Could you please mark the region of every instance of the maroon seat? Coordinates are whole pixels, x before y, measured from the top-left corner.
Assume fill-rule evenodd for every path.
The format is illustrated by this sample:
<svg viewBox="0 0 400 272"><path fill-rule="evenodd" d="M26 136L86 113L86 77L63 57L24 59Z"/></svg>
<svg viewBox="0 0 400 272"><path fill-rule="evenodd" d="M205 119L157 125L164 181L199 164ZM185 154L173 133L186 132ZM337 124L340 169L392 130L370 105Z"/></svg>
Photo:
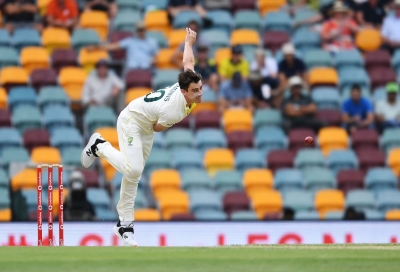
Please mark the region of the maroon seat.
<svg viewBox="0 0 400 272"><path fill-rule="evenodd" d="M359 162L360 169L362 169L365 173L369 168L376 167L381 167L385 166L385 156L383 152L380 149L376 148L360 148L356 150L356 152Z"/></svg>
<svg viewBox="0 0 400 272"><path fill-rule="evenodd" d="M125 79L127 89L134 87L147 87L151 88L151 82L152 76L151 72L147 70L133 69L128 72Z"/></svg>
<svg viewBox="0 0 400 272"><path fill-rule="evenodd" d="M195 116L195 129L208 128L220 128L220 124L221 116L219 112L217 111L206 110L204 111L199 111Z"/></svg>
<svg viewBox="0 0 400 272"><path fill-rule="evenodd" d="M52 69L37 69L32 72L31 77L31 85L35 88L37 92L39 91L41 87L46 86L53 86L57 85L57 73Z"/></svg>
<svg viewBox="0 0 400 272"><path fill-rule="evenodd" d="M310 147L314 147L314 143L312 146L306 146L304 142L304 139L308 136L312 136L315 140L315 134L313 130L309 129L291 129L288 136L289 140L289 149L293 151L293 152L297 152L300 149Z"/></svg>
<svg viewBox="0 0 400 272"><path fill-rule="evenodd" d="M235 152L240 149L245 148L249 148L253 147L253 135L251 132L247 131L234 131L227 134L228 147L234 151Z"/></svg>
<svg viewBox="0 0 400 272"><path fill-rule="evenodd" d="M111 32L109 39L111 43L118 42L128 37L133 37L133 35L131 32L121 31ZM118 50L111 53L114 60L122 60L124 59L126 54L124 49L120 49L122 50Z"/></svg>
<svg viewBox="0 0 400 272"><path fill-rule="evenodd" d="M23 136L24 142L25 147L30 151L35 147L44 146L50 146L50 136L47 130L45 129L30 129L25 131Z"/></svg>
<svg viewBox="0 0 400 272"><path fill-rule="evenodd" d="M331 109L325 109L321 110L318 110L316 116L317 120L324 122L328 125L331 126L340 126L341 124L342 119L341 117L341 113L339 110Z"/></svg>
<svg viewBox="0 0 400 272"><path fill-rule="evenodd" d="M396 72L393 68L389 67L374 67L370 69L369 68L368 73L371 81L371 85L372 89L379 87L385 86L388 82L396 82L397 78Z"/></svg>
<svg viewBox="0 0 400 272"><path fill-rule="evenodd" d="M235 11L244 9L253 10L256 8L256 1L254 0L231 0L231 2L232 12L236 12Z"/></svg>
<svg viewBox="0 0 400 272"><path fill-rule="evenodd" d="M282 45L290 40L290 36L285 32L279 31L269 31L264 33L263 38L264 47L269 49L270 50L274 53L281 49Z"/></svg>
<svg viewBox="0 0 400 272"><path fill-rule="evenodd" d="M376 67L390 67L391 63L391 57L388 51L384 50L378 50L374 51L366 52L364 56L366 69L370 69Z"/></svg>
<svg viewBox="0 0 400 272"><path fill-rule="evenodd" d="M195 217L190 213L180 213L178 214L174 214L172 215L170 220L173 221L194 221L195 219Z"/></svg>
<svg viewBox="0 0 400 272"><path fill-rule="evenodd" d="M59 73L60 69L64 67L71 66L78 66L77 60L77 56L76 52L72 49L57 49L52 52L51 58L52 60L52 65L56 72Z"/></svg>
<svg viewBox="0 0 400 272"><path fill-rule="evenodd" d="M354 149L365 148L378 148L378 144L379 136L376 130L370 129L360 129L358 130L357 130L351 135L352 143Z"/></svg>
<svg viewBox="0 0 400 272"><path fill-rule="evenodd" d="M281 168L293 168L294 157L295 155L293 151L287 150L272 150L268 155L267 160L267 164L268 168L274 171Z"/></svg>
<svg viewBox="0 0 400 272"><path fill-rule="evenodd" d="M249 203L250 205L249 199L245 192L240 191L236 191L236 192L227 192L223 198L223 208L225 212L229 215L233 212L238 211L249 210Z"/></svg>
<svg viewBox="0 0 400 272"><path fill-rule="evenodd" d="M281 216L280 213L268 213L263 216L263 220L281 220Z"/></svg>
<svg viewBox="0 0 400 272"><path fill-rule="evenodd" d="M10 112L6 109L0 109L0 127L7 127L11 126L11 116Z"/></svg>
<svg viewBox="0 0 400 272"><path fill-rule="evenodd" d="M177 123L173 126L176 128L180 127L178 128L190 128L190 123L191 117L190 115L186 117L178 123Z"/></svg>
<svg viewBox="0 0 400 272"><path fill-rule="evenodd" d="M362 189L364 186L364 172L360 170L353 169L349 169L347 170L343 170L338 173L337 177L338 185L338 189L342 190L346 195L348 191L356 189Z"/></svg>
<svg viewBox="0 0 400 272"><path fill-rule="evenodd" d="M98 188L99 186L99 176L97 172L98 171L87 169L81 169L80 171L84 176L86 185L89 189L91 187Z"/></svg>

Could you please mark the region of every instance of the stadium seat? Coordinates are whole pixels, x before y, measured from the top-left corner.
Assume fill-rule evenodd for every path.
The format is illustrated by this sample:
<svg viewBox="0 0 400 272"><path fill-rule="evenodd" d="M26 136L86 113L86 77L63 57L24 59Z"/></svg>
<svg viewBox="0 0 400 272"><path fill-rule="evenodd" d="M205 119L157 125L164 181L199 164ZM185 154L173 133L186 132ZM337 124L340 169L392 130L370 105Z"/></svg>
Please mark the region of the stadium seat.
<svg viewBox="0 0 400 272"><path fill-rule="evenodd" d="M329 126L340 126L342 122L342 118L341 111L334 109L325 109L321 110L318 110L316 114L316 119L322 122L323 122Z"/></svg>
<svg viewBox="0 0 400 272"><path fill-rule="evenodd" d="M211 117L210 121L204 123L208 124L212 124L212 127L219 127L220 121L220 115L218 111L217 110L217 98L216 94L212 91L204 91L203 94L202 99L202 103L198 104L197 105L192 111L191 113L195 115L198 113L205 111L209 111L214 112L209 114L210 115L215 115ZM218 115L218 122L216 122L216 115Z"/></svg>
<svg viewBox="0 0 400 272"><path fill-rule="evenodd" d="M250 197L255 213L256 212L258 219L262 219L265 215L273 213L277 213L281 211L283 206L283 201L281 193L279 191L271 190L267 190L263 189L255 192L253 193L255 194Z"/></svg>
<svg viewBox="0 0 400 272"><path fill-rule="evenodd" d="M348 193L346 197L346 207L353 207L358 210L376 209L375 208L375 198L371 191L367 190L353 190L349 192Z"/></svg>
<svg viewBox="0 0 400 272"><path fill-rule="evenodd" d="M312 192L311 191L303 190L290 190L292 191L288 191L283 194L284 202L284 207L290 208L294 210L296 215L299 212L305 211L309 211L313 210L314 206L314 196Z"/></svg>
<svg viewBox="0 0 400 272"><path fill-rule="evenodd" d="M189 148L193 147L194 141L194 137L192 131L188 129L178 128L173 128L175 129L168 130L165 134L166 146L168 149L172 149Z"/></svg>
<svg viewBox="0 0 400 272"><path fill-rule="evenodd" d="M243 46L251 45L256 47L260 45L261 41L258 32L254 30L248 29L237 29L232 32L231 35L230 39L231 45L245 45Z"/></svg>
<svg viewBox="0 0 400 272"><path fill-rule="evenodd" d="M231 13L225 10L212 10L207 12L207 18L211 20L212 22L212 28L216 30L220 30L224 31L229 35L233 27L233 19Z"/></svg>
<svg viewBox="0 0 400 272"><path fill-rule="evenodd" d="M244 192L240 191L230 191L225 194L223 198L223 203L224 211L229 215L234 212L239 211L245 211L249 210L249 206L250 202L248 197Z"/></svg>
<svg viewBox="0 0 400 272"><path fill-rule="evenodd" d="M172 25L174 29L185 29L187 26L189 22L194 21L200 26L202 26L203 21L198 12L190 10L185 11L185 10L181 11L173 18L173 20Z"/></svg>
<svg viewBox="0 0 400 272"><path fill-rule="evenodd" d="M274 188L280 191L288 191L301 189L303 186L303 176L300 170L293 168L281 168L275 172L274 181Z"/></svg>
<svg viewBox="0 0 400 272"><path fill-rule="evenodd" d="M46 164L61 164L61 155L59 150L53 147L36 147L32 149L31 158L32 162L34 163L41 164L45 163Z"/></svg>
<svg viewBox="0 0 400 272"><path fill-rule="evenodd" d="M139 209L134 211L134 217L135 221L160 221L161 219L161 217L159 213L156 209Z"/></svg>
<svg viewBox="0 0 400 272"><path fill-rule="evenodd" d="M147 12L145 15L144 19L145 25L147 30L158 31L163 32L167 36L170 30L168 15L167 11L163 10L153 10L155 11Z"/></svg>
<svg viewBox="0 0 400 272"><path fill-rule="evenodd" d="M37 91L41 88L45 86L54 86L58 84L58 76L56 72L52 69L36 69L32 71L30 80L32 85Z"/></svg>
<svg viewBox="0 0 400 272"><path fill-rule="evenodd" d="M174 168L181 172L185 170L191 170L193 169L198 170L203 168L203 158L202 154L199 150L195 149L191 149L187 148L189 149L180 149L173 152L172 160Z"/></svg>
<svg viewBox="0 0 400 272"><path fill-rule="evenodd" d="M301 211L297 213L295 213L295 220L319 220L320 218L318 212L314 211Z"/></svg>
<svg viewBox="0 0 400 272"><path fill-rule="evenodd" d="M40 46L41 44L41 38L39 33L36 29L28 28L21 28L15 30L12 38L12 43L17 50L17 51L21 51L22 48L29 46Z"/></svg>
<svg viewBox="0 0 400 272"><path fill-rule="evenodd" d="M42 125L41 118L42 120L41 115L38 108L36 107L28 106L24 106L26 107L20 107L14 110L13 114L12 115L12 123L14 127L18 129L21 134L23 134L26 130L31 129L40 128Z"/></svg>
<svg viewBox="0 0 400 272"><path fill-rule="evenodd" d="M0 127L7 127L11 126L11 115L8 109L0 109Z"/></svg>
<svg viewBox="0 0 400 272"><path fill-rule="evenodd" d="M153 89L161 89L166 87L167 86L171 86L176 83L178 77L179 71L180 70L172 69L167 69L163 70L157 70L154 77L153 78L153 84L152 82Z"/></svg>
<svg viewBox="0 0 400 272"><path fill-rule="evenodd" d="M37 173L36 169L28 168L26 168L19 172L14 176L11 179L11 187L13 191L16 191L20 189L36 189L37 187Z"/></svg>
<svg viewBox="0 0 400 272"><path fill-rule="evenodd" d="M329 154L327 158L327 164L330 169L336 174L340 171L342 170L351 169L357 169L358 167L358 160L356 155L354 151L352 150L332 150Z"/></svg>
<svg viewBox="0 0 400 272"><path fill-rule="evenodd" d="M156 199L164 192L168 192L172 190L179 190L181 182L180 176L178 171L170 169L160 169L152 172L150 178L150 185L152 189L154 195Z"/></svg>
<svg viewBox="0 0 400 272"><path fill-rule="evenodd" d="M294 151L298 151L299 149L306 148L304 144L304 139L309 136L315 139L315 134L313 130L300 128L301 129L291 129L289 132L288 137L289 145L289 149Z"/></svg>
<svg viewBox="0 0 400 272"><path fill-rule="evenodd" d="M7 208L9 208L11 204L10 196L9 195L9 191L5 188L0 188L0 210Z"/></svg>
<svg viewBox="0 0 400 272"><path fill-rule="evenodd" d="M75 121L74 117L69 108L59 105L49 105L44 109L43 114L43 123L47 129L51 132L55 129L61 127L71 127L75 125Z"/></svg>
<svg viewBox="0 0 400 272"><path fill-rule="evenodd" d="M243 185L247 194L250 198L258 192L261 191L269 190L273 188L274 179L273 174L269 169L263 169L259 168L261 169L249 169L243 172Z"/></svg>
<svg viewBox="0 0 400 272"><path fill-rule="evenodd" d="M57 49L52 52L51 57L52 66L56 71L58 74L61 69L61 68L70 66L73 67L78 65L77 60L78 58L76 53L75 50L71 49Z"/></svg>
<svg viewBox="0 0 400 272"><path fill-rule="evenodd" d="M71 37L67 29L48 27L43 30L42 35L42 43L50 55L55 49L69 49L71 44Z"/></svg>
<svg viewBox="0 0 400 272"><path fill-rule="evenodd" d="M8 108L12 111L13 111L17 108L24 106L36 107L37 100L37 96L35 90L31 87L25 86L21 86L19 87L12 87L9 92L8 97Z"/></svg>
<svg viewBox="0 0 400 272"><path fill-rule="evenodd" d="M115 114L112 108L103 106L90 106L86 112L84 117L84 121L87 127L88 131L90 135L97 129L101 127L114 127L117 119Z"/></svg>
<svg viewBox="0 0 400 272"><path fill-rule="evenodd" d="M324 189L336 188L336 180L333 172L330 170L326 168L319 167L316 167L312 168L308 168L304 170L304 184L306 188L314 192L319 190Z"/></svg>
<svg viewBox="0 0 400 272"><path fill-rule="evenodd" d="M86 72L81 68L75 67L65 67L60 70L59 78L60 84L64 89L69 98L73 101L80 101L82 96L82 89L87 76Z"/></svg>
<svg viewBox="0 0 400 272"><path fill-rule="evenodd" d="M227 33L225 31L218 29L213 29L215 28L208 30L204 30L200 33L200 37L205 40L209 43L209 52L210 56L213 56L216 50L220 48L227 47L229 47L230 43L229 37Z"/></svg>
<svg viewBox="0 0 400 272"><path fill-rule="evenodd" d="M50 144L50 136L47 130L45 129L29 129L31 130L26 130L23 135L23 139L24 145L30 152L34 147L45 146L49 146Z"/></svg>
<svg viewBox="0 0 400 272"><path fill-rule="evenodd" d="M321 190L316 192L315 197L315 207L319 213L321 218L324 218L326 213L328 212L337 211L343 211L343 210L345 206L345 201L343 193L341 191L332 189L329 189L325 190Z"/></svg>
<svg viewBox="0 0 400 272"><path fill-rule="evenodd" d="M64 165L69 165L77 167L80 167L81 165L80 156L82 151L82 147L66 147L68 148L64 148L61 152L62 162Z"/></svg>
<svg viewBox="0 0 400 272"><path fill-rule="evenodd" d="M344 212L342 211L334 211L332 212L327 212L325 215L324 219L327 220L343 220L344 216Z"/></svg>
<svg viewBox="0 0 400 272"><path fill-rule="evenodd" d="M211 179L207 172L205 170L201 169L189 169L181 172L181 177L182 181L181 185L183 190L190 192L205 189L211 189L212 183Z"/></svg>
<svg viewBox="0 0 400 272"><path fill-rule="evenodd" d="M234 221L253 221L257 220L257 214L252 211L234 211L236 212L232 212L231 216L230 214L230 219Z"/></svg>
<svg viewBox="0 0 400 272"><path fill-rule="evenodd" d="M265 31L263 35L263 46L268 49L274 54L282 48L282 45L290 41L290 37L287 32L281 31Z"/></svg>
<svg viewBox="0 0 400 272"><path fill-rule="evenodd" d="M75 29L73 33L71 38L71 42L73 49L77 52L78 52L84 47L94 45L99 45L101 42L99 35L95 30L89 29Z"/></svg>
<svg viewBox="0 0 400 272"><path fill-rule="evenodd" d="M397 187L397 183L396 178L394 174L390 168L382 167L377 167L369 169L365 177L365 184L366 188L367 188L374 191L378 191L390 189L393 189Z"/></svg>
<svg viewBox="0 0 400 272"><path fill-rule="evenodd" d="M83 48L82 48L79 53L79 62L82 67L86 72L88 75L95 67L96 63L100 60L108 60L109 58L107 51L103 50L88 51L87 49Z"/></svg>
<svg viewBox="0 0 400 272"><path fill-rule="evenodd" d="M220 211L213 210L211 211L202 211L195 213L195 219L198 221L226 221L228 218L226 214L224 212Z"/></svg>
<svg viewBox="0 0 400 272"><path fill-rule="evenodd" d="M292 151L286 150L273 150L268 153L267 160L267 164L268 168L274 171L281 168L289 168L293 167L294 159L294 154Z"/></svg>
<svg viewBox="0 0 400 272"><path fill-rule="evenodd" d="M109 208L111 203L110 198L106 190L101 188L88 188L86 191L88 201L93 204L95 209L98 208L102 208L107 209Z"/></svg>
<svg viewBox="0 0 400 272"><path fill-rule="evenodd" d="M153 91L149 88L145 87L138 87L134 88L130 88L129 90L127 90L125 97L125 104L127 105L134 100L140 97L142 97L148 94Z"/></svg>
<svg viewBox="0 0 400 272"><path fill-rule="evenodd" d="M0 151L6 147L18 147L22 146L22 139L18 131L14 128L9 128L4 127L0 128Z"/></svg>
<svg viewBox="0 0 400 272"><path fill-rule="evenodd" d="M355 67L346 67L342 68L338 71L340 80L340 89L342 90L347 87L351 87L352 85L357 84L361 86L362 87L369 87L370 83L369 77L365 70L363 68Z"/></svg>
<svg viewBox="0 0 400 272"><path fill-rule="evenodd" d="M185 39L186 35L186 30L184 29L171 30L168 36L168 43L170 47L170 48L175 49L179 47Z"/></svg>
<svg viewBox="0 0 400 272"><path fill-rule="evenodd" d="M144 172L147 174L149 174L155 170L160 169L166 169L171 167L171 159L172 161L171 155L169 151L157 149L153 148L147 160L145 165Z"/></svg>
<svg viewBox="0 0 400 272"><path fill-rule="evenodd" d="M301 52L305 52L308 50L321 48L321 38L319 33L309 29L303 28L298 30L292 35L292 39L293 43L297 49Z"/></svg>
<svg viewBox="0 0 400 272"><path fill-rule="evenodd" d="M343 128L329 127L325 127L320 130L318 134L318 139L321 149L325 156L329 155L330 152L335 149L347 149L348 145L348 141L349 141L347 133Z"/></svg>
<svg viewBox="0 0 400 272"><path fill-rule="evenodd" d="M167 48L168 46L168 42L166 37L163 32L157 31L149 31L147 32L146 33L146 37L149 38L150 38L156 41L159 48Z"/></svg>
<svg viewBox="0 0 400 272"><path fill-rule="evenodd" d="M187 193L183 191L175 191L173 192L168 194L168 196L165 196L159 199L158 202L161 210L162 216L164 220L170 220L173 214L186 213L190 212L189 211L190 204L189 197Z"/></svg>
<svg viewBox="0 0 400 272"><path fill-rule="evenodd" d="M12 219L12 210L10 209L1 209L0 212L0 221L3 222L10 222Z"/></svg>
<svg viewBox="0 0 400 272"><path fill-rule="evenodd" d="M368 28L360 30L356 35L355 40L355 42L357 47L363 51L371 51L378 50L382 44L382 40L381 35L379 31L373 28Z"/></svg>
<svg viewBox="0 0 400 272"><path fill-rule="evenodd" d="M347 67L351 66L358 67L364 67L364 60L362 56L358 50L343 50L345 51L340 51L335 54L335 65L337 69L340 69L346 66Z"/></svg>
<svg viewBox="0 0 400 272"><path fill-rule="evenodd" d="M339 110L341 105L341 100L339 92L336 88L328 87L317 87L312 90L311 96L312 100L316 103L318 109L335 109Z"/></svg>
<svg viewBox="0 0 400 272"><path fill-rule="evenodd" d="M116 16L114 20L114 25L116 30L119 31L132 31L132 26L134 26L137 22L141 21L140 14L138 11L134 10L127 9L125 10L120 10Z"/></svg>
<svg viewBox="0 0 400 272"><path fill-rule="evenodd" d="M114 31L111 33L109 38L110 42L119 42L126 38L133 37L133 33L132 33L128 31ZM111 57L112 55L113 60L121 61L126 57L125 50L123 49L119 49L121 50L118 50L111 52Z"/></svg>
<svg viewBox="0 0 400 272"><path fill-rule="evenodd" d="M18 66L19 64L19 55L17 51L13 48L11 47L0 47L0 68L2 68L10 66Z"/></svg>
<svg viewBox="0 0 400 272"><path fill-rule="evenodd" d="M368 72L371 83L371 87L374 89L380 87L384 87L387 83L388 82L396 82L397 78L396 72L393 68L389 67L374 67L368 70Z"/></svg>
<svg viewBox="0 0 400 272"><path fill-rule="evenodd" d="M154 136L153 144L153 148L162 149L163 149L165 145L164 134L162 133L156 133Z"/></svg>
<svg viewBox="0 0 400 272"><path fill-rule="evenodd" d="M42 110L47 107L51 105L59 105L68 107L70 102L66 94L62 88L57 86L46 86L41 88L39 94L37 98L37 102L39 106Z"/></svg>
<svg viewBox="0 0 400 272"><path fill-rule="evenodd" d="M200 212L213 211L222 211L223 207L221 199L219 195L215 191L202 189L204 190L199 190L191 192L189 196L190 198L190 208L192 212L196 214Z"/></svg>
<svg viewBox="0 0 400 272"><path fill-rule="evenodd" d="M342 170L338 172L337 177L338 189L342 190L345 194L349 191L357 189L362 189L364 186L364 172L360 170L353 169L350 169L346 170Z"/></svg>
<svg viewBox="0 0 400 272"><path fill-rule="evenodd" d="M239 151L240 149L247 148L252 148L253 146L253 135L251 132L247 131L233 131L227 134L228 147L231 149L235 152Z"/></svg>
<svg viewBox="0 0 400 272"><path fill-rule="evenodd" d="M381 167L385 166L385 157L384 153L380 150L376 148L360 148L357 150L357 154L359 161L360 168L364 171L366 171L370 168L375 167Z"/></svg>
<svg viewBox="0 0 400 272"><path fill-rule="evenodd" d="M214 54L214 58L217 65L220 65L222 61L225 61L223 60L231 58L231 48L227 47L222 47L218 49L217 49Z"/></svg>
<svg viewBox="0 0 400 272"><path fill-rule="evenodd" d="M204 159L204 164L210 176L214 176L216 172L224 170L232 170L234 167L234 156L232 151L228 149L220 148L212 148L214 149L209 149L205 152Z"/></svg>
<svg viewBox="0 0 400 272"><path fill-rule="evenodd" d="M322 67L318 67L311 70L310 69L309 76L309 82L311 86L322 85L332 85L336 86L339 82L339 78L338 74L335 69L327 67L326 68Z"/></svg>
<svg viewBox="0 0 400 272"><path fill-rule="evenodd" d="M352 133L351 138L352 145L354 149L363 148L377 148L378 146L379 136L376 130L370 129L359 129Z"/></svg>
<svg viewBox="0 0 400 272"><path fill-rule="evenodd" d="M12 67L6 67L1 69L0 74L0 85L8 91L10 87L17 86L21 86L27 85L28 81L28 75L24 68L19 67L15 67L11 66Z"/></svg>
<svg viewBox="0 0 400 272"><path fill-rule="evenodd" d="M318 67L332 67L333 65L333 60L329 52L326 51L321 49L311 49L306 51L303 58L306 65L308 69L312 69Z"/></svg>
<svg viewBox="0 0 400 272"><path fill-rule="evenodd" d="M245 148L237 151L235 161L236 169L240 171L244 171L248 169L255 168L264 168L265 166L265 160L264 156L262 152L256 149L249 148Z"/></svg>
<svg viewBox="0 0 400 272"><path fill-rule="evenodd" d="M397 177L400 173L400 148L394 148L389 151L387 162L390 167Z"/></svg>
<svg viewBox="0 0 400 272"><path fill-rule="evenodd" d="M400 128L388 128L386 129L385 129L381 137L380 142L380 147L387 153L393 148L395 148L400 147L400 140L398 136L400 132Z"/></svg>
<svg viewBox="0 0 400 272"><path fill-rule="evenodd" d="M196 113L194 117L195 121L195 129L212 128L220 128L220 122L221 116L219 112L215 110L204 110L197 113Z"/></svg>
<svg viewBox="0 0 400 272"><path fill-rule="evenodd" d="M51 145L57 148L61 151L62 151L66 148L73 147L82 147L83 141L83 139L80 133L77 128L71 127L69 128L58 128L53 130L51 137Z"/></svg>
<svg viewBox="0 0 400 272"><path fill-rule="evenodd" d="M11 163L28 163L30 159L29 153L28 152L25 148L21 147L9 147L11 148L6 148L2 150L0 158L1 160L1 165L2 165L4 169L8 169ZM0 187L4 187L2 185L4 178L2 174L4 174L2 170L0 170ZM7 186L8 188L8 183Z"/></svg>
<svg viewBox="0 0 400 272"><path fill-rule="evenodd" d="M8 97L7 93L5 89L0 87L0 109L7 109L8 101Z"/></svg>
<svg viewBox="0 0 400 272"><path fill-rule="evenodd" d="M395 209L387 211L385 215L385 219L388 220L399 221L400 219L400 209Z"/></svg>
<svg viewBox="0 0 400 272"><path fill-rule="evenodd" d="M375 50L377 51L372 51L366 52L364 56L366 69L369 70L372 68L385 68L390 67L391 63L391 57L389 52L385 50Z"/></svg>
<svg viewBox="0 0 400 272"><path fill-rule="evenodd" d="M79 21L81 27L95 30L103 41L107 38L109 25L108 17L106 13L105 12L97 11L85 11L81 13Z"/></svg>
<svg viewBox="0 0 400 272"><path fill-rule="evenodd" d="M9 31L6 29L1 29L0 32L0 46L3 47L9 47L11 44L11 37Z"/></svg>
<svg viewBox="0 0 400 272"><path fill-rule="evenodd" d="M384 190L377 193L377 206L379 210L383 212L387 212L389 210L396 209L400 209L400 191L396 190Z"/></svg>
<svg viewBox="0 0 400 272"><path fill-rule="evenodd" d="M118 147L118 138L117 129L114 127L103 127L96 129L96 132L100 133L105 140L110 143L111 143L112 146Z"/></svg>
<svg viewBox="0 0 400 272"><path fill-rule="evenodd" d="M167 9L168 5L168 0L142 0L141 3L141 7L145 10L151 9L153 8L156 10L163 10Z"/></svg>
<svg viewBox="0 0 400 272"><path fill-rule="evenodd" d="M262 22L263 28L267 31L283 31L287 33L290 33L292 26L292 21L288 13L284 12L276 11L272 12L269 12L264 18Z"/></svg>
<svg viewBox="0 0 400 272"><path fill-rule="evenodd" d="M237 170L233 170L229 171L220 171L215 174L214 179L214 186L217 191L222 195L224 195L229 192L240 191L244 190L243 189L242 181L240 172L236 171Z"/></svg>
<svg viewBox="0 0 400 272"><path fill-rule="evenodd" d="M396 50L393 55L391 60L391 64L396 71L399 72L400 68L400 50Z"/></svg>
<svg viewBox="0 0 400 272"><path fill-rule="evenodd" d="M283 121L282 119L282 115L280 111L275 109L259 109L255 111L254 120L254 130L256 131L263 126L276 126L280 127L281 126Z"/></svg>
<svg viewBox="0 0 400 272"><path fill-rule="evenodd" d="M382 212L378 211L375 209L372 210L368 209L370 210L365 210L364 213L366 220L384 220L385 218L385 214Z"/></svg>
<svg viewBox="0 0 400 272"><path fill-rule="evenodd" d="M97 171L89 169L82 169L79 171L83 174L87 187L94 188L99 188L99 175Z"/></svg>
<svg viewBox="0 0 400 272"><path fill-rule="evenodd" d="M234 24L236 29L251 29L256 31L259 32L261 27L261 17L259 13L257 11L253 10L240 10L234 14Z"/></svg>
<svg viewBox="0 0 400 272"><path fill-rule="evenodd" d="M260 149L266 151L270 151L276 149L285 149L287 146L287 138L282 129L278 127L263 127L257 130L255 137L255 146Z"/></svg>

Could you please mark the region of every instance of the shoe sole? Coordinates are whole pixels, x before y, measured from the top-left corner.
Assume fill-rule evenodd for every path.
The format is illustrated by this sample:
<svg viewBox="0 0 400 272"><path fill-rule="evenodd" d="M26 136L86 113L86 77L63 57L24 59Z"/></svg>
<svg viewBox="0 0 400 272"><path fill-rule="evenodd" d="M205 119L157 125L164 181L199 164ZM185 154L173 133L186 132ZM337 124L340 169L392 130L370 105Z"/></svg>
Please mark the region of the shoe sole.
<svg viewBox="0 0 400 272"><path fill-rule="evenodd" d="M87 145L86 145L81 154L81 165L86 168L89 168L93 162L94 160L92 162L89 166L85 166L83 163L84 157L86 155L85 152L90 146L94 144L96 138L101 137L100 133L94 133L90 138Z"/></svg>
<svg viewBox="0 0 400 272"><path fill-rule="evenodd" d="M119 234L118 230L119 228L115 226L114 225L113 230L114 234L120 239L123 244L123 246L129 246L131 245L127 245L120 234ZM137 243L136 245L132 246L134 247L138 247Z"/></svg>

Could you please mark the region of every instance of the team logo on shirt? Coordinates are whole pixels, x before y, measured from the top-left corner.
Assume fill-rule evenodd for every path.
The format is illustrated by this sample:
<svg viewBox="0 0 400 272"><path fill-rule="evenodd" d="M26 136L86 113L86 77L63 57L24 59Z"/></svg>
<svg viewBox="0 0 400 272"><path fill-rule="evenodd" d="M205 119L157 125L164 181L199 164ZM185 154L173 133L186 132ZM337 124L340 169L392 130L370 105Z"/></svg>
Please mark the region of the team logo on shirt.
<svg viewBox="0 0 400 272"><path fill-rule="evenodd" d="M132 146L133 139L134 138L130 137L126 140L128 141L128 145L131 146Z"/></svg>

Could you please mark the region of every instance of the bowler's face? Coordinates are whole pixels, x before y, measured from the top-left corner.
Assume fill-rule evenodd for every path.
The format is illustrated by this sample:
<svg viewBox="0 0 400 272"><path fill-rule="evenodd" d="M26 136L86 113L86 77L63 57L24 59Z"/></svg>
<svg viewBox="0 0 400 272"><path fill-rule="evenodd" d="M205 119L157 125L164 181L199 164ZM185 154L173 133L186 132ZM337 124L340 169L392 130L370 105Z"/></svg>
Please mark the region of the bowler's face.
<svg viewBox="0 0 400 272"><path fill-rule="evenodd" d="M200 80L199 82L195 83L191 83L189 86L188 91L182 90L182 92L184 95L188 104L197 103L201 103L202 93L202 81Z"/></svg>

